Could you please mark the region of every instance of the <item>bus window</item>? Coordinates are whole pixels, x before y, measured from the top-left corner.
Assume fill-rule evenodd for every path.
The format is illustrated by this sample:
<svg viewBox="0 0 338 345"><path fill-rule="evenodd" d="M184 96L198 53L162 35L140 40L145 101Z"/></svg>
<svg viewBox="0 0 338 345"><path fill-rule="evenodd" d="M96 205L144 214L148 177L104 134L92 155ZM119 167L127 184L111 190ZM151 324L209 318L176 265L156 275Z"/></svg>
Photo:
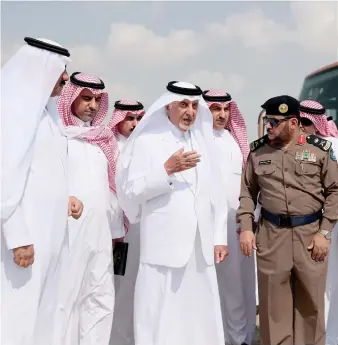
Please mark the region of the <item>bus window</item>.
<svg viewBox="0 0 338 345"><path fill-rule="evenodd" d="M338 121L338 67L327 70L309 77L305 79L300 95L299 100L304 100L308 99L318 101L326 108L327 112L327 116L332 116L337 125Z"/></svg>

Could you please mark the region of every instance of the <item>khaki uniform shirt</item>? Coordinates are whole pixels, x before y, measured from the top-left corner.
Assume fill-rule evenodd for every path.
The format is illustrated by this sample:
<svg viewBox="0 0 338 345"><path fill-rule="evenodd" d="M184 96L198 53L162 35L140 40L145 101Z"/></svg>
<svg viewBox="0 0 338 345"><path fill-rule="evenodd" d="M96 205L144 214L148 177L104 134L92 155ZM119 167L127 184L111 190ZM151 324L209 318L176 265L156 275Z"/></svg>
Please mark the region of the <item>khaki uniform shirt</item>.
<svg viewBox="0 0 338 345"><path fill-rule="evenodd" d="M321 225L322 230L332 230L338 218L338 166L330 142L314 135L309 136L301 135L287 148L277 149L269 145L269 140L266 135L251 144L251 150L246 167L243 173L241 182L240 205L238 211L238 218L243 230L252 230L255 207L259 193L259 202L263 208L275 214L294 215L301 216L314 213L323 208L323 217Z"/></svg>

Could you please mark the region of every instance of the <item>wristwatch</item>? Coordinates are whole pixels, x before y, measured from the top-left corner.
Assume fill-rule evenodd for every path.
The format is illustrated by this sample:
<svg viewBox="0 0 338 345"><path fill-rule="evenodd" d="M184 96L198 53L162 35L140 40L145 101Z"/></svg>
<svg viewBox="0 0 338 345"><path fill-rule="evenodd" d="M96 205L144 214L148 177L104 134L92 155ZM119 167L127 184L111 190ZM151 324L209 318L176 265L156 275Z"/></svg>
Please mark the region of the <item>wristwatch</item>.
<svg viewBox="0 0 338 345"><path fill-rule="evenodd" d="M320 230L319 233L324 236L325 239L327 240L331 240L331 231L324 230Z"/></svg>

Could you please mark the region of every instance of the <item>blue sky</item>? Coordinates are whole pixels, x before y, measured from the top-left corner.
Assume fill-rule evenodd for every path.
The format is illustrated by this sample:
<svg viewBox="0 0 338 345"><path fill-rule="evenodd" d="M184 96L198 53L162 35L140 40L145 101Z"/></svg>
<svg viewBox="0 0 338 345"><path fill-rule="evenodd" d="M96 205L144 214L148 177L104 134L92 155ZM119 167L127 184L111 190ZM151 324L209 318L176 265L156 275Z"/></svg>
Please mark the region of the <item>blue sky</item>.
<svg viewBox="0 0 338 345"><path fill-rule="evenodd" d="M109 92L111 106L118 98L137 98L148 106L162 94L168 81L180 79L200 85L203 89L220 88L230 93L237 102L247 123L250 141L257 136L257 117L263 103L267 98L282 94L298 96L304 76L312 70L337 60L337 12L337 2L277 2L231 1L205 2L178 1L174 2L100 2L96 1L24 2L1 2L2 48L2 65L22 44L24 36L45 37L58 42L70 50L73 62L68 68L69 72L80 71L96 74L104 80Z"/></svg>

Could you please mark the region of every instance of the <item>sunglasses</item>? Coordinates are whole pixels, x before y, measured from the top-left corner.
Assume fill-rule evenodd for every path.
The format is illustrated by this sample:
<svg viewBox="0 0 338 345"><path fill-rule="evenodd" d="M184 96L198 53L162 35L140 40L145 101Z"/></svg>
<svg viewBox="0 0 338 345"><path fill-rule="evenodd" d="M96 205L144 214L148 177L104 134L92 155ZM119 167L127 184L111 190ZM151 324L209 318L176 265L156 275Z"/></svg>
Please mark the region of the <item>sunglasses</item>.
<svg viewBox="0 0 338 345"><path fill-rule="evenodd" d="M312 121L307 118L302 117L300 120L301 124L304 126L310 126L314 123Z"/></svg>
<svg viewBox="0 0 338 345"><path fill-rule="evenodd" d="M287 121L293 118L294 117L290 117L282 119L278 119L266 117L264 117L263 120L263 122L265 126L269 123L272 128L278 127L280 123Z"/></svg>

